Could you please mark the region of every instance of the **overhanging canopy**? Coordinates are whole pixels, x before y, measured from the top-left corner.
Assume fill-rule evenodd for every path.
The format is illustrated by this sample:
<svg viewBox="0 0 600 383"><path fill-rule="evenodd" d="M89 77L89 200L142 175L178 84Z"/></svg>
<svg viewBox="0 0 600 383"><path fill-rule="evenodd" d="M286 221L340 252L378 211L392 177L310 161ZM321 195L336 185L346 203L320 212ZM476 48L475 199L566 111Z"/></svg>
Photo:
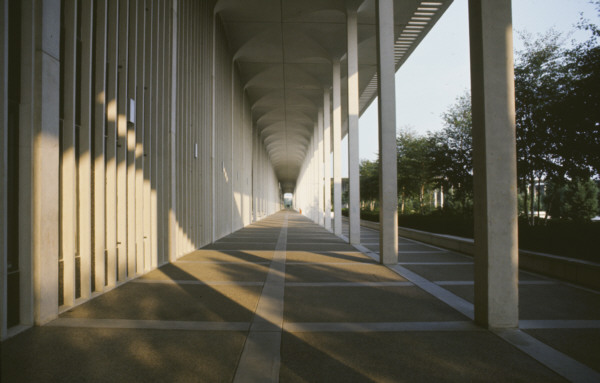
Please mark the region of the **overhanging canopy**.
<svg viewBox="0 0 600 383"><path fill-rule="evenodd" d="M347 50L346 10L350 8L358 10L358 19L360 110L362 114L377 95L377 80L375 0L219 0L214 11L222 20L235 63L240 73L252 112L253 123L260 132L284 193L293 191L317 118L319 108L323 106L323 90L332 86L332 64L335 59L344 62ZM451 0L432 1L394 0L396 70L402 65L450 4ZM342 116L346 116L347 103L345 74L342 68Z"/></svg>

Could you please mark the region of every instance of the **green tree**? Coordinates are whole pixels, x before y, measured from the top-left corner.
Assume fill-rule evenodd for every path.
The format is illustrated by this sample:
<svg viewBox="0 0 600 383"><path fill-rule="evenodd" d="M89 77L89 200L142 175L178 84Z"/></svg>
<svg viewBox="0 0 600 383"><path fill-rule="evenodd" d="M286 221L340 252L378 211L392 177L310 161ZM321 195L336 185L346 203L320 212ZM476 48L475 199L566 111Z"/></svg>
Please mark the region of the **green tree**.
<svg viewBox="0 0 600 383"><path fill-rule="evenodd" d="M447 200L450 204L454 203L462 210L471 204L473 195L473 171L472 148L472 127L471 100L469 92L457 98L455 104L451 105L443 115L444 130L429 135L433 170L436 175L436 183L450 193L446 194L454 200Z"/></svg>
<svg viewBox="0 0 600 383"><path fill-rule="evenodd" d="M359 166L360 182L360 193L362 204L369 204L372 208L379 199L379 161L362 160Z"/></svg>
<svg viewBox="0 0 600 383"><path fill-rule="evenodd" d="M524 50L518 52L515 67L516 122L517 130L517 165L519 182L524 198L525 215L529 217L531 211L531 222L533 222L534 198L527 198L534 195L535 183L548 176L556 175L560 178L564 177L558 164L557 157L557 141L554 133L557 129L554 113L556 105L560 102L562 85L565 80L564 72L562 68L565 54L562 44L562 38L560 34L552 30L536 39L529 35L524 34L523 38L525 46Z"/></svg>
<svg viewBox="0 0 600 383"><path fill-rule="evenodd" d="M555 105L554 114L556 130L552 134L558 138L556 145L556 154L561 160L561 165L563 172L573 178L579 178L586 179L600 172L600 107L600 46L598 42L600 31L597 26L588 24L580 27L591 31L592 35L589 40L574 47L565 52L565 60L562 70L564 78L561 84L561 100ZM600 11L600 1L598 7Z"/></svg>
<svg viewBox="0 0 600 383"><path fill-rule="evenodd" d="M571 179L589 179L600 172L600 87L600 47L598 43L600 32L596 26L582 21L579 28L589 30L592 34L589 40L570 49L565 49L562 36L552 31L535 39L529 36L525 40L525 49L517 54L515 73L518 166L519 184L525 200L525 213L533 222L534 200L528 198L527 188L533 190L535 183L544 180L553 184L557 191ZM550 205L557 209L556 202L550 199Z"/></svg>
<svg viewBox="0 0 600 383"><path fill-rule="evenodd" d="M589 179L585 181L580 181L578 180L571 183L565 192L564 214L565 218L573 220L577 222L588 222L598 213L598 187L594 181Z"/></svg>
<svg viewBox="0 0 600 383"><path fill-rule="evenodd" d="M433 161L431 155L430 142L428 138L417 135L410 131L404 131L398 135L397 140L398 174L398 190L401 202L400 211L403 215L406 206L407 198L412 197L418 199L418 208L420 213L424 213L425 205L425 197L426 193L434 182Z"/></svg>

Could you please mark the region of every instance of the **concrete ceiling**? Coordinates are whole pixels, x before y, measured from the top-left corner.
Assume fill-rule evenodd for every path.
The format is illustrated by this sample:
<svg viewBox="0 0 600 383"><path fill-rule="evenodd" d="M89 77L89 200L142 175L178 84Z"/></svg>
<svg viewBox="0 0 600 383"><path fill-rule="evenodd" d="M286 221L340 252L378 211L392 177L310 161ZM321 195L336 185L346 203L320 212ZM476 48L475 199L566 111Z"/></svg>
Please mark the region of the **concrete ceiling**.
<svg viewBox="0 0 600 383"><path fill-rule="evenodd" d="M347 102L346 95L346 8L351 7L358 10L360 108L362 113L376 96L376 51L375 0L218 0L215 10L223 22L231 51L251 106L253 122L260 132L284 193L292 191L304 160L317 118L319 109L323 104L323 89L332 87L332 62L337 59L342 61L342 116L346 115ZM409 0L394 0L395 10L396 65L398 69L450 4L452 0L427 1ZM343 136L348 124L343 123Z"/></svg>

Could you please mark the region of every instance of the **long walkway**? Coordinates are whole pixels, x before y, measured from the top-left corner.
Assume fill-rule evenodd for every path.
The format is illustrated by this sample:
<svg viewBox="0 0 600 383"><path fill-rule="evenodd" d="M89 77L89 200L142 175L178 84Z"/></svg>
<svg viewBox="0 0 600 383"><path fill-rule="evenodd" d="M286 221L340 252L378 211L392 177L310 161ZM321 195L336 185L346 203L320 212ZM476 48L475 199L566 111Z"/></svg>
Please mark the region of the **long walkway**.
<svg viewBox="0 0 600 383"><path fill-rule="evenodd" d="M361 252L295 212L282 211L96 298L65 313L46 326L33 328L2 343L2 382L351 382L462 382L466 381L529 382L600 381L600 294L521 272L521 330L493 332L475 326L472 321L472 265L471 258L407 240L400 240L400 265L389 268L376 263L378 232L363 228Z"/></svg>

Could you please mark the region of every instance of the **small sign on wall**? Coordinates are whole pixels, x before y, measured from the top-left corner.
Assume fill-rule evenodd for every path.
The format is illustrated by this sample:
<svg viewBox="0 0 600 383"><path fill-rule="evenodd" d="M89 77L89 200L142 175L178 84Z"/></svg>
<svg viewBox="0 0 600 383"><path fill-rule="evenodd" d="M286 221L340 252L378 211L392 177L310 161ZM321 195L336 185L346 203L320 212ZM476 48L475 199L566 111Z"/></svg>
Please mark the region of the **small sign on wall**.
<svg viewBox="0 0 600 383"><path fill-rule="evenodd" d="M135 124L135 100L130 98L129 100L128 117L128 122L134 124Z"/></svg>

